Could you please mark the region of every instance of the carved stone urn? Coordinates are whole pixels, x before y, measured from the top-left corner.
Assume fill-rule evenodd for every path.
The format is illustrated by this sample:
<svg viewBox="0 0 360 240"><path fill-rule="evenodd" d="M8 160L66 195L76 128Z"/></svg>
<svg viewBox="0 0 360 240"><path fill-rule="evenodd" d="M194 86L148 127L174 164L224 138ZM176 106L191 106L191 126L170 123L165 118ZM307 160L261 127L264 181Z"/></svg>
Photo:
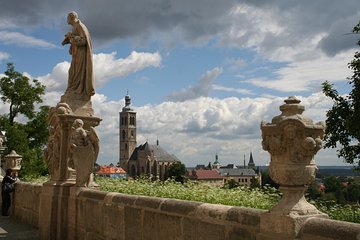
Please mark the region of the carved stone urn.
<svg viewBox="0 0 360 240"><path fill-rule="evenodd" d="M265 232L271 228L280 234L285 234L280 238L287 239L286 235L291 239L298 233L300 226L299 222L303 222L310 216L328 217L322 213L314 206L306 201L304 194L309 184L314 180L317 169L314 159L314 156L322 146L322 140L324 136L325 125L323 122L315 123L310 119L303 116L304 106L300 105L300 101L295 97L290 97L285 100L285 104L280 106L281 114L273 118L271 123L262 122L261 125L263 149L269 152L271 156L269 168L269 174L272 179L280 185L280 190L283 194L282 198L277 205L272 208L268 215L264 216L262 220L267 229L260 229Z"/></svg>
<svg viewBox="0 0 360 240"><path fill-rule="evenodd" d="M9 155L4 156L4 168L5 170L10 169L12 170L12 174L17 177L18 175L19 170L20 172L21 166L22 156L18 154L17 154L15 150L12 150Z"/></svg>

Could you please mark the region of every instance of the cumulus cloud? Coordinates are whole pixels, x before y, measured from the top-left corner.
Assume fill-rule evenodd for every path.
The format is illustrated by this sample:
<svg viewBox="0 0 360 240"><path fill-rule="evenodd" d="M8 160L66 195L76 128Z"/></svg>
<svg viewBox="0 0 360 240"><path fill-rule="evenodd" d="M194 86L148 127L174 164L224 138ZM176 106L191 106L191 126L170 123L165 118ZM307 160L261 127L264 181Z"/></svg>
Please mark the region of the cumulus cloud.
<svg viewBox="0 0 360 240"><path fill-rule="evenodd" d="M94 55L94 70L97 83L100 86L104 85L108 80L115 78L121 78L133 73L137 72L148 67L160 67L162 58L158 52L152 53L140 52L132 51L129 56L123 59L116 59L116 52L109 54L102 53Z"/></svg>
<svg viewBox="0 0 360 240"><path fill-rule="evenodd" d="M192 101L176 102L165 102L155 105L147 105L139 107L132 106L137 113L137 123L138 145L148 141L154 144L158 138L161 146L169 152L174 154L188 166L193 166L197 164L206 164L214 159L214 155L218 151L222 164L232 163L242 164L244 153L247 157L252 150L257 165L265 165L269 160L269 154L262 150L260 124L262 120L269 122L275 116L280 114L279 106L283 104L284 97L237 98L233 97L224 99L201 97ZM96 94L93 99L93 105L97 116L104 118L99 127L97 127L101 142L101 152L98 160L101 164L118 162L119 140L118 130L119 122L119 113L124 105L123 99L117 101L109 100L103 95ZM311 118L316 122L325 120L326 111L333 103L321 93L317 92L308 97L297 96L305 107L304 115ZM335 154L331 154L326 150L321 150L322 154L317 157L317 162L322 165L341 164L341 160L337 159Z"/></svg>
<svg viewBox="0 0 360 240"><path fill-rule="evenodd" d="M209 95L209 94L213 89L213 81L222 73L223 69L224 68L218 67L215 68L206 72L199 80L196 85L190 86L187 88L177 92L174 92L166 96L166 100L173 101L184 101L192 99L195 99L199 97L205 97Z"/></svg>
<svg viewBox="0 0 360 240"><path fill-rule="evenodd" d="M116 53L106 54L104 53L94 54L94 63L95 81L98 86L102 86L108 81L115 78L122 78L128 75L149 67L159 67L161 63L161 57L159 53L150 53L140 52L140 53L133 51L130 55L123 59L116 59ZM65 61L55 65L51 73L36 78L46 86L46 93L45 98L52 99L56 96L58 96L65 91L67 85L68 71L71 63Z"/></svg>
<svg viewBox="0 0 360 240"><path fill-rule="evenodd" d="M6 44L14 44L27 47L34 47L49 48L53 48L57 47L57 46L44 40L36 38L31 36L25 35L19 32L1 31L0 32L0 42L2 42Z"/></svg>
<svg viewBox="0 0 360 240"><path fill-rule="evenodd" d="M353 51L346 51L338 54L334 57L330 57L324 54L320 57L314 60L308 61L293 62L275 71L276 77L274 78L257 78L244 80L244 82L250 83L256 86L266 88L273 89L284 92L294 92L309 91L316 92L321 87L321 83L327 80L330 81L345 81L347 76L350 76L351 71L347 67L347 63L351 61L353 55Z"/></svg>

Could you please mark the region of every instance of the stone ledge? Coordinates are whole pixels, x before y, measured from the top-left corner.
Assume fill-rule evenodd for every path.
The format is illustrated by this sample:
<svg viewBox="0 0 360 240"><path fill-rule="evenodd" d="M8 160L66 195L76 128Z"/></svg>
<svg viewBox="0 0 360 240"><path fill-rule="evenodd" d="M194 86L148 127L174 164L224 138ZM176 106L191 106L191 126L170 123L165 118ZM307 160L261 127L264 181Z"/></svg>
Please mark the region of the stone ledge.
<svg viewBox="0 0 360 240"><path fill-rule="evenodd" d="M107 194L107 192L100 191L88 189L82 189L79 193L78 197L83 198L90 198L94 200L104 200Z"/></svg>
<svg viewBox="0 0 360 240"><path fill-rule="evenodd" d="M161 211L178 214L181 215L189 215L195 212L195 210L201 205L205 203L188 201L175 199L164 199L160 207Z"/></svg>
<svg viewBox="0 0 360 240"><path fill-rule="evenodd" d="M112 202L114 203L121 204L127 206L131 206L135 204L135 202L138 198L138 196L134 195L132 195L116 193L113 197L112 195Z"/></svg>
<svg viewBox="0 0 360 240"><path fill-rule="evenodd" d="M164 199L153 197L142 196L138 196L138 197L135 202L135 205L141 207L147 208L158 209L160 205L164 200Z"/></svg>
<svg viewBox="0 0 360 240"><path fill-rule="evenodd" d="M305 223L300 233L300 238L303 240L315 240L319 239L324 240L337 240L352 239L356 240L360 239L360 224L353 223L320 218L309 218Z"/></svg>
<svg viewBox="0 0 360 240"><path fill-rule="evenodd" d="M267 210L256 209L241 207L231 207L228 211L226 220L231 222L235 222L255 229L260 232L260 218L261 214L268 212Z"/></svg>

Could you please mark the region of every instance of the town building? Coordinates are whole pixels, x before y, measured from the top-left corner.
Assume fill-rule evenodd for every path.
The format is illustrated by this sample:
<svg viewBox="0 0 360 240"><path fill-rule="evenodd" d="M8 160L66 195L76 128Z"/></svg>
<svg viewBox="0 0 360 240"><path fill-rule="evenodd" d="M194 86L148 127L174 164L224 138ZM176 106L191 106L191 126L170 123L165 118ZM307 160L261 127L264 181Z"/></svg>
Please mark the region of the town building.
<svg viewBox="0 0 360 240"><path fill-rule="evenodd" d="M126 172L123 168L119 167L115 167L110 165L111 166L99 166L99 170L94 174L97 176L107 178L112 178L125 179L128 177Z"/></svg>
<svg viewBox="0 0 360 240"><path fill-rule="evenodd" d="M223 179L224 184L228 182L231 178L232 179L241 185L250 186L253 178L257 180L261 186L261 174L260 172L256 173L256 168L253 157L252 152L250 152L249 162L246 166L245 161L245 155L244 158L244 165L242 166L235 166L235 164L229 164L225 166L220 166L218 169L220 175ZM216 157L216 161L218 161L218 157Z"/></svg>
<svg viewBox="0 0 360 240"><path fill-rule="evenodd" d="M120 118L119 125L119 140L120 144L119 153L119 161L118 165L126 171L130 177L134 178L142 175L146 175L153 178L157 178L161 180L164 180L168 178L168 168L174 163L180 161L177 157L166 152L159 144L159 140L153 145L146 142L138 146L137 145L136 118L136 112L131 107L131 99L129 95L125 95L125 105L119 114Z"/></svg>
<svg viewBox="0 0 360 240"><path fill-rule="evenodd" d="M223 179L220 175L217 169L194 169L189 171L188 170L188 175L189 179L190 179L205 183L212 185L218 186L222 186L223 184Z"/></svg>
<svg viewBox="0 0 360 240"><path fill-rule="evenodd" d="M260 185L261 185L261 174L257 174L253 169L249 168L221 168L220 167L219 172L223 179L225 185L228 181L232 179L234 180L240 185L250 186L252 178L254 178L258 180Z"/></svg>

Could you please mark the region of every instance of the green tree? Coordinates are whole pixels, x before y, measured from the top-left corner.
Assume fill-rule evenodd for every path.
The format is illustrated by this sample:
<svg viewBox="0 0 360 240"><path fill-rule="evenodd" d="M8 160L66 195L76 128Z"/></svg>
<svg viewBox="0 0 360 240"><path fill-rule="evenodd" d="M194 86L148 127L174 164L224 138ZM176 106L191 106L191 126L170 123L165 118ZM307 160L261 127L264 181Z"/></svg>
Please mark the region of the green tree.
<svg viewBox="0 0 360 240"><path fill-rule="evenodd" d="M346 189L346 200L350 202L355 202L359 203L360 201L360 185L353 182L351 184L350 183Z"/></svg>
<svg viewBox="0 0 360 240"><path fill-rule="evenodd" d="M183 164L179 161L180 162L175 162L174 164L170 165L169 170L169 177L173 177L175 180L176 181L181 182L183 183L185 179L186 169L185 165Z"/></svg>
<svg viewBox="0 0 360 240"><path fill-rule="evenodd" d="M348 77L349 83L352 87L351 92L346 96L341 96L334 87L333 85L326 81L322 85L324 94L332 99L334 103L331 109L327 113L326 126L327 124L325 139L325 148L336 148L338 143L342 146L338 151L338 156L343 157L346 162L352 164L357 163L357 169L360 169L360 147L359 143L360 137L360 62L360 52L355 52L353 60L347 65L353 72L352 76ZM355 34L360 34L360 20L359 23L354 27L352 32ZM360 38L357 43L360 47Z"/></svg>
<svg viewBox="0 0 360 240"><path fill-rule="evenodd" d="M232 178L228 180L225 185L225 188L232 189L238 187L239 187L239 183L233 179Z"/></svg>
<svg viewBox="0 0 360 240"><path fill-rule="evenodd" d="M345 188L340 179L334 176L330 176L325 178L324 179L325 192L327 193L332 192L336 192Z"/></svg>
<svg viewBox="0 0 360 240"><path fill-rule="evenodd" d="M309 186L306 193L307 193L307 197L310 199L314 200L319 198L323 195L322 194L319 189L319 185L315 182L312 182Z"/></svg>
<svg viewBox="0 0 360 240"><path fill-rule="evenodd" d="M252 177L250 181L250 188L254 189L255 188L260 188L261 187L258 179L254 177Z"/></svg>
<svg viewBox="0 0 360 240"><path fill-rule="evenodd" d="M34 104L42 102L41 96L43 95L45 90L45 86L41 84L38 80L34 79L32 80L32 84L30 83L30 79L21 73L16 71L14 66L11 62L7 64L7 69L5 72L5 77L2 77L0 83L0 88L1 100L5 103L9 103L9 121L10 125L13 125L15 117L20 113L23 114L29 118L32 118L34 113Z"/></svg>
<svg viewBox="0 0 360 240"><path fill-rule="evenodd" d="M9 63L8 68L5 72L5 77L0 79L0 93L2 102L9 104L9 113L7 114L0 115L0 129L6 131L6 143L5 141L6 150L3 154L8 154L11 150L15 150L19 154L23 156L21 175L44 175L48 173L46 165L44 161L43 150L46 144L48 136L48 129L47 118L50 107L46 106L40 107L39 111L35 111L35 103L43 102L41 98L44 93L45 87L36 80L33 80L31 84L29 78L16 71L13 64ZM17 122L15 119L18 114L24 114L28 119L28 123L23 123Z"/></svg>

